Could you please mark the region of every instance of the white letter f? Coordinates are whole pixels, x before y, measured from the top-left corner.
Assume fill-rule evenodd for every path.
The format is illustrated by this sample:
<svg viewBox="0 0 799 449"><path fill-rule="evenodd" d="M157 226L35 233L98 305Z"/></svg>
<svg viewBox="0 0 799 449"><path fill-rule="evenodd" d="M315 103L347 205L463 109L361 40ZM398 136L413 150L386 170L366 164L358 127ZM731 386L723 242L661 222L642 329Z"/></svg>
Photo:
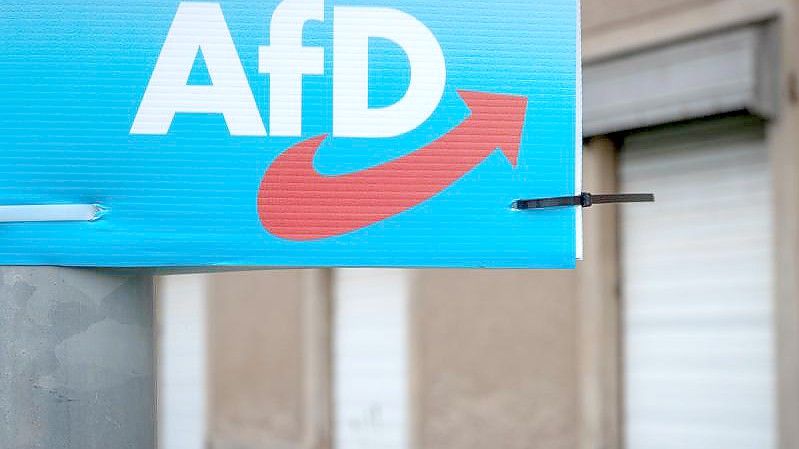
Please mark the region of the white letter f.
<svg viewBox="0 0 799 449"><path fill-rule="evenodd" d="M274 136L295 137L302 134L302 87L303 75L324 75L324 48L303 47L303 25L310 20L324 22L324 0L284 0L274 11L271 22L270 37L270 46L259 47L259 73L270 73L270 134Z"/></svg>

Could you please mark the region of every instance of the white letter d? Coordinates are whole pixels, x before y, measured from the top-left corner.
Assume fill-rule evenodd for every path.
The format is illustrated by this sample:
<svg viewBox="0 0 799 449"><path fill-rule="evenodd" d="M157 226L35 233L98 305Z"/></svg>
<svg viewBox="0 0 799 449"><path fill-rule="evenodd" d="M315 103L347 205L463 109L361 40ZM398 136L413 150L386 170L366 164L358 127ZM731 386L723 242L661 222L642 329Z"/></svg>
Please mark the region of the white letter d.
<svg viewBox="0 0 799 449"><path fill-rule="evenodd" d="M397 10L386 8L349 7L334 7L334 81L333 104L334 114L333 135L343 137L362 137L381 138L398 136L415 129L427 120L438 107L444 92L446 81L446 68L443 53L437 39L427 27L412 16ZM390 40L401 47L410 61L410 84L405 95L399 102L385 108L369 108L369 63L368 58L370 38L381 38Z"/></svg>

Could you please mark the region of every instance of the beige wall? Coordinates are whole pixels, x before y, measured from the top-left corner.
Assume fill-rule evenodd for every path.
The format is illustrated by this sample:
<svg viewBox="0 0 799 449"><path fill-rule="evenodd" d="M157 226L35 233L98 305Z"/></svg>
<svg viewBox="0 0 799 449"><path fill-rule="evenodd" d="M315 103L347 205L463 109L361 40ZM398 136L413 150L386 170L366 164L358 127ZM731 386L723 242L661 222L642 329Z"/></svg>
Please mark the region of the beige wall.
<svg viewBox="0 0 799 449"><path fill-rule="evenodd" d="M295 271L274 271L213 275L209 281L211 286L209 298L210 336L209 363L210 367L209 430L216 449L274 448L278 449L299 447L303 434L303 366L302 273Z"/></svg>
<svg viewBox="0 0 799 449"><path fill-rule="evenodd" d="M781 112L779 120L771 123L768 132L769 144L775 181L775 198L776 250L777 258L776 265L778 290L776 299L777 321L777 336L779 391L778 398L780 449L799 449L799 150L799 70L799 0L789 0L781 17L782 31L782 70L780 81Z"/></svg>
<svg viewBox="0 0 799 449"><path fill-rule="evenodd" d="M577 446L578 409L575 274L571 272L553 272L421 271L416 273L412 307L412 337L416 439L417 447L428 449L538 448L543 449L569 449Z"/></svg>
<svg viewBox="0 0 799 449"><path fill-rule="evenodd" d="M416 448L482 448L486 447L527 448L533 441L536 448L569 449L577 447L579 397L574 272L492 271L420 271L414 273L411 325L413 432ZM320 316L320 308L308 307L309 302L329 304L331 284L308 284L309 271L275 271L214 275L210 280L209 310L210 328L210 435L213 449L329 448L329 373L313 362L322 362L331 349L329 335L320 334L318 346L308 345L309 325ZM321 306L321 316L331 317Z"/></svg>
<svg viewBox="0 0 799 449"><path fill-rule="evenodd" d="M578 341L580 394L580 417L579 436L581 449L608 449L620 447L622 431L621 394L621 317L618 223L618 206L607 205L584 210L584 260L578 263L577 315L578 319L577 337ZM584 185L587 191L596 193L617 192L617 147L611 139L601 137L591 139L584 148Z"/></svg>
<svg viewBox="0 0 799 449"><path fill-rule="evenodd" d="M583 0L583 55L585 61L592 61L652 46L661 45L702 34L758 21L776 18L787 11L788 0Z"/></svg>
<svg viewBox="0 0 799 449"><path fill-rule="evenodd" d="M693 8L706 4L717 2L719 0L583 0L584 29L587 34L605 28L623 26L625 22L645 20L655 15L666 14L681 10Z"/></svg>

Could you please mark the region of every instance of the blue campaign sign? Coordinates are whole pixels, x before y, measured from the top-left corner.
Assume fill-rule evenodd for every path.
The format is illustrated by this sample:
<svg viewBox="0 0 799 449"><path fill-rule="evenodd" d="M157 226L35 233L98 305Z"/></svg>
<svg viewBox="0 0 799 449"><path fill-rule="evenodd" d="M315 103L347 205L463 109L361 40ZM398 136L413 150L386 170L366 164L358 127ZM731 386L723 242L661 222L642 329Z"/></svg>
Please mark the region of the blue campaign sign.
<svg viewBox="0 0 799 449"><path fill-rule="evenodd" d="M521 212L510 207L514 200L578 194L580 154L578 8L577 0L432 1L422 0L227 0L212 2L149 0L43 0L0 5L0 108L0 265L46 265L126 267L270 266L569 268L575 264L580 233L579 214L573 207Z"/></svg>

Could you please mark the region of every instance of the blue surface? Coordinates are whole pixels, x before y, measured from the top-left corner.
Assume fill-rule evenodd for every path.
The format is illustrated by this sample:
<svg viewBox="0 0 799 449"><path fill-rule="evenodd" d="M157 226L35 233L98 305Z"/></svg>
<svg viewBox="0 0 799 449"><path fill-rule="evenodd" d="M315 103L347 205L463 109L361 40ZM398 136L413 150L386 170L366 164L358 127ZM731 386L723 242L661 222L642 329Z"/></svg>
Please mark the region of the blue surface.
<svg viewBox="0 0 799 449"><path fill-rule="evenodd" d="M0 144L0 204L99 204L108 209L103 219L90 223L0 224L0 265L44 265L131 267L269 266L274 267L370 266L403 267L571 268L576 264L576 220L573 208L518 213L508 207L516 199L575 194L577 4L563 0L471 1L453 2L402 0L327 2L325 23L309 23L305 29L305 45L325 48L326 75L304 78L303 138L231 137L221 114L178 114L167 136L133 136L128 133L179 3L159 0L100 1L45 0L33 2L4 2L0 7ZM332 130L332 9L335 5L392 7L411 14L431 29L441 44L447 64L447 90L437 112L419 129L393 139L328 139L315 158L318 171L332 175L362 170L411 152L447 133L469 114L455 89L528 96L529 103L518 168L513 169L497 151L461 180L431 200L390 219L343 236L312 242L291 242L269 235L260 223L255 205L260 180L274 159L294 143ZM270 17L278 1L220 1L266 127L269 115L269 76L258 72L258 46L267 45ZM370 50L370 105L391 105L409 81L408 63L402 51L390 43L375 39ZM189 83L209 84L204 62L198 59Z"/></svg>

